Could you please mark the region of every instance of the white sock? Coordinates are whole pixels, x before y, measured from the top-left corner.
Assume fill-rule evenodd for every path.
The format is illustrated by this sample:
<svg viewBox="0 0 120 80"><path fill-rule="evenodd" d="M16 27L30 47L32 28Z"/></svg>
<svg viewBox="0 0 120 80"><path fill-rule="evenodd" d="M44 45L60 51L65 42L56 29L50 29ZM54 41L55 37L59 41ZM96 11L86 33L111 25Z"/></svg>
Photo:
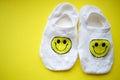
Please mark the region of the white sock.
<svg viewBox="0 0 120 80"><path fill-rule="evenodd" d="M113 62L113 46L110 30L110 26L109 24L99 9L93 6L86 6L82 8L80 12L80 23L79 27L80 25L79 32L79 44L78 48L80 60L82 67L82 68L84 71L84 72L92 74L103 74L109 72L112 66Z"/></svg>
<svg viewBox="0 0 120 80"><path fill-rule="evenodd" d="M60 4L54 9L52 13L49 17L43 37L41 45L40 53L40 57L41 57L44 64L48 69L56 71L65 70L67 70L71 68L74 64L77 58L77 45L76 47L77 34L76 27L78 19L78 14L76 10L71 4L67 3L63 3L61 4Z"/></svg>

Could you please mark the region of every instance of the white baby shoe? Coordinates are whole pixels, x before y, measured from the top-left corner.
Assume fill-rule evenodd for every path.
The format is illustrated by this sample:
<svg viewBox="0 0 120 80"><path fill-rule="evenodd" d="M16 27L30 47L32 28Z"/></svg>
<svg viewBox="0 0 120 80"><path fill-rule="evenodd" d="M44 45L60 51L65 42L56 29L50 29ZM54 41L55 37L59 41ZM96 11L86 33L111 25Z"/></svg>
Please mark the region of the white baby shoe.
<svg viewBox="0 0 120 80"><path fill-rule="evenodd" d="M63 4L59 4L53 11L51 15L50 15L47 23L46 28L44 32L42 41L40 51L40 57L41 57L44 64L48 69L56 71L67 70L71 68L74 64L76 62L77 56L77 32L76 28L78 20L78 15L77 11L71 4L67 3L61 3Z"/></svg>
<svg viewBox="0 0 120 80"><path fill-rule="evenodd" d="M112 66L113 62L113 45L111 36L110 27L109 23L108 22L100 10L100 9L97 8L93 6L85 6L81 9L80 13L80 17L79 34L79 44L78 48L80 60L82 68L84 71L85 72L91 74L103 74L109 72Z"/></svg>

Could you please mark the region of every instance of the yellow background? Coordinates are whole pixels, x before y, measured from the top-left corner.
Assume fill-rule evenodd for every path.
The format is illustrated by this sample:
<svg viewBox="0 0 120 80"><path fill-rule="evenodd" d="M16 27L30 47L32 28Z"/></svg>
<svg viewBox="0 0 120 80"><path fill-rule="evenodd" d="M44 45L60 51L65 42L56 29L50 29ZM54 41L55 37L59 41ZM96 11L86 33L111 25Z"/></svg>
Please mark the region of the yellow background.
<svg viewBox="0 0 120 80"><path fill-rule="evenodd" d="M0 0L0 80L120 80L120 1L118 0L37 0ZM110 73L103 75L89 75L84 73L81 68L79 58L77 61L75 65L71 70L62 72L55 72L47 70L43 65L43 64L40 57L39 56L39 50L42 37L47 20L48 17L54 8L58 4L62 2L69 2L74 5L77 9L79 12L81 8L81 7L88 4L95 5L101 9L106 17L108 19L112 26L111 31L114 44L114 54L115 52L114 60L114 64Z"/></svg>

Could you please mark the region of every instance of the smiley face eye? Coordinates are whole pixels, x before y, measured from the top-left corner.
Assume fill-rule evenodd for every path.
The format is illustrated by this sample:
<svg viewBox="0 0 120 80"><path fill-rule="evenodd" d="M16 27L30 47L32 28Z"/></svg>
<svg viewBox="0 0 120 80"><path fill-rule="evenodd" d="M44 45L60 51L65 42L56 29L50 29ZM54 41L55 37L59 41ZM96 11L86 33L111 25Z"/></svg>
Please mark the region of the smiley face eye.
<svg viewBox="0 0 120 80"><path fill-rule="evenodd" d="M60 40L57 40L58 45L60 42Z"/></svg>
<svg viewBox="0 0 120 80"><path fill-rule="evenodd" d="M95 43L96 48L98 45L98 43Z"/></svg>
<svg viewBox="0 0 120 80"><path fill-rule="evenodd" d="M102 47L105 47L106 44L104 43L102 43Z"/></svg>
<svg viewBox="0 0 120 80"><path fill-rule="evenodd" d="M66 40L64 40L63 43L66 44Z"/></svg>

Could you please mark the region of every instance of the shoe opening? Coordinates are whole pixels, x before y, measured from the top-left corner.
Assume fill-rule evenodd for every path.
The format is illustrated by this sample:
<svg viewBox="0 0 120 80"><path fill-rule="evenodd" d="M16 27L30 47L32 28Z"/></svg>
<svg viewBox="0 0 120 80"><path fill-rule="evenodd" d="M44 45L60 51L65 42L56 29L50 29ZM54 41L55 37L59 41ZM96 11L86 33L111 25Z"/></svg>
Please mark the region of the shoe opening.
<svg viewBox="0 0 120 80"><path fill-rule="evenodd" d="M73 25L72 22L71 18L67 15L63 15L62 17L57 20L55 24L58 26L63 27L69 27Z"/></svg>
<svg viewBox="0 0 120 80"><path fill-rule="evenodd" d="M96 13L91 13L88 18L87 21L87 25L93 27L105 27L105 18L102 16Z"/></svg>

